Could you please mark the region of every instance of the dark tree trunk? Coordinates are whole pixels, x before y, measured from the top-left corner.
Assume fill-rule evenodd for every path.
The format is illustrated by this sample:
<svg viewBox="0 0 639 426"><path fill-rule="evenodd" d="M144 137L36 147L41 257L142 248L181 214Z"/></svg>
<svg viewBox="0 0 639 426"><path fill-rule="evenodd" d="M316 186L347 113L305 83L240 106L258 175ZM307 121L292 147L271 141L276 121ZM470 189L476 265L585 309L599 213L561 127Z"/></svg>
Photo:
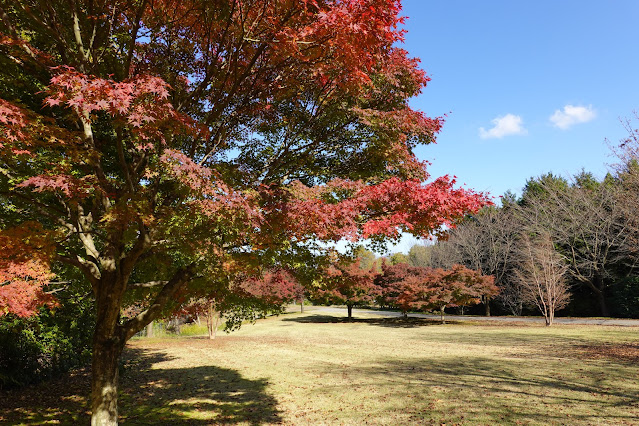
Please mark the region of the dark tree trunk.
<svg viewBox="0 0 639 426"><path fill-rule="evenodd" d="M491 316L490 307L490 298L486 296L483 296L483 299L485 307L485 316L489 317Z"/></svg>
<svg viewBox="0 0 639 426"><path fill-rule="evenodd" d="M349 320L353 319L352 318L352 312L353 306L351 305L347 305L348 317Z"/></svg>
<svg viewBox="0 0 639 426"><path fill-rule="evenodd" d="M177 271L171 280L160 290L153 303L147 310L120 325L120 309L122 305L122 298L127 285L128 274L122 274L113 269L103 273L102 277L94 283L94 293L96 297L96 324L93 341L91 404L92 411L91 426L112 426L118 424L118 408L117 403L118 381L118 361L126 343L135 333L143 329L152 321L160 315L162 309L174 295L179 288L191 278L193 265Z"/></svg>
<svg viewBox="0 0 639 426"><path fill-rule="evenodd" d="M120 339L115 337L107 338L96 336L93 347L92 370L91 403L92 413L91 426L103 426L118 425L118 420L117 391L118 391L118 362L124 346L124 342Z"/></svg>
<svg viewBox="0 0 639 426"><path fill-rule="evenodd" d="M603 278L596 276L593 281L592 286L596 296L600 311L600 315L604 317L609 317L610 314L606 300L605 301L604 288L605 284Z"/></svg>
<svg viewBox="0 0 639 426"><path fill-rule="evenodd" d="M600 311L600 315L604 317L608 317L611 315L610 314L607 303L604 296L603 292L599 291L595 293L598 301Z"/></svg>

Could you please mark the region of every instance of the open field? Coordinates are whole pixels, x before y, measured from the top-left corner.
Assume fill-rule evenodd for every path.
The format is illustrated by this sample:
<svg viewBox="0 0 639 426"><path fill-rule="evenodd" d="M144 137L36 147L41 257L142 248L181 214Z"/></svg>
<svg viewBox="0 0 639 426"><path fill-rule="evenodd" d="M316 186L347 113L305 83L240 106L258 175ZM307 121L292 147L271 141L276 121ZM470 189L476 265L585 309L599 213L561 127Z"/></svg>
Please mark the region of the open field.
<svg viewBox="0 0 639 426"><path fill-rule="evenodd" d="M173 424L194 425L217 424L547 424L639 424L639 328L561 325L548 328L539 325L459 323L443 325L425 319L384 319L370 315L347 323L344 318L310 312L265 319L229 335L221 334L215 342L201 337L135 339L129 344L122 373L120 410L123 424ZM86 372L80 371L70 377L16 392L0 395L0 413L9 424L87 423L86 409L89 386Z"/></svg>

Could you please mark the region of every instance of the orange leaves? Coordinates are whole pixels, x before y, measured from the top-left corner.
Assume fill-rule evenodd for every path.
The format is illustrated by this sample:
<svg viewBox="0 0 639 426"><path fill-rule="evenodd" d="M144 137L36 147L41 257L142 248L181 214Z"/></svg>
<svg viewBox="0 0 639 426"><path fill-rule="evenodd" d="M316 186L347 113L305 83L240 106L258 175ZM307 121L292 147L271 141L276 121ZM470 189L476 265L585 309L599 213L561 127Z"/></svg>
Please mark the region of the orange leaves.
<svg viewBox="0 0 639 426"><path fill-rule="evenodd" d="M44 304L53 302L52 298L44 293L42 288L54 277L49 268L49 260L51 253L51 247L46 234L40 225L36 223L25 223L20 226L6 230L0 231L0 282L0 316L10 313L24 317L35 314L38 308ZM33 233L37 229L40 233Z"/></svg>
<svg viewBox="0 0 639 426"><path fill-rule="evenodd" d="M48 303L52 303L53 298L43 292L42 287L47 284L54 275L50 273L48 266L36 261L29 260L21 263L11 262L7 263L0 268L0 316L10 313L23 317L34 315L39 307Z"/></svg>
<svg viewBox="0 0 639 426"><path fill-rule="evenodd" d="M460 265L455 265L449 270L418 267L414 267L404 264L388 265L384 263L382 267L382 273L376 279L377 285L381 287L382 298L384 303L394 305L406 312L410 310L437 309L449 306L465 306L471 304L479 303L481 295L494 296L500 291L494 284L494 277L481 275L480 271L475 271Z"/></svg>

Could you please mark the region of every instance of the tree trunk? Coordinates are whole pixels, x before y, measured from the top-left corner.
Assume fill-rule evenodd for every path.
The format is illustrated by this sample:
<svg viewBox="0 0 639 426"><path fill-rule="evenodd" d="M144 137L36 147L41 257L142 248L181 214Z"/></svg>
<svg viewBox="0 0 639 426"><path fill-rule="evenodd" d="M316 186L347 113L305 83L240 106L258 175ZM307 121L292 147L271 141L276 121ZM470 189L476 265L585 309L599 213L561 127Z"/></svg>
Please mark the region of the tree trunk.
<svg viewBox="0 0 639 426"><path fill-rule="evenodd" d="M92 370L91 403L92 413L91 426L103 426L118 425L118 420L117 392L118 388L118 361L124 346L124 342L115 337L108 339L95 338L93 347Z"/></svg>
<svg viewBox="0 0 639 426"><path fill-rule="evenodd" d="M442 306L440 309L441 320L442 324L445 324L445 306Z"/></svg>
<svg viewBox="0 0 639 426"><path fill-rule="evenodd" d="M177 290L191 278L191 264L188 268L179 270L174 276L162 289L149 309L132 318L127 320L124 324L120 324L120 309L122 305L122 297L126 288L126 278L112 270L103 273L102 278L94 283L94 293L96 297L96 324L93 339L93 349L91 391L92 426L110 426L118 424L118 408L117 403L118 381L118 362L127 340L143 329L160 314L161 310L172 298Z"/></svg>
<svg viewBox="0 0 639 426"><path fill-rule="evenodd" d="M208 334L210 340L216 339L216 334L219 323L220 317L220 312L215 309L214 305L211 303L208 310L206 315Z"/></svg>
<svg viewBox="0 0 639 426"><path fill-rule="evenodd" d="M600 311L600 315L604 317L609 317L610 315L608 307L605 298L603 288L604 290L604 282L602 277L596 276L593 281L592 286L596 296Z"/></svg>
<svg viewBox="0 0 639 426"><path fill-rule="evenodd" d="M353 306L351 305L347 305L348 317L349 320L353 319L352 318L352 312Z"/></svg>
<svg viewBox="0 0 639 426"><path fill-rule="evenodd" d="M485 307L485 316L489 317L491 316L490 307L490 298L486 296L483 296Z"/></svg>
<svg viewBox="0 0 639 426"><path fill-rule="evenodd" d="M213 339L217 338L216 337L217 331L220 321L221 317L221 313L218 311L217 310L217 314L215 317L213 332Z"/></svg>
<svg viewBox="0 0 639 426"><path fill-rule="evenodd" d="M146 327L146 337L153 337L153 326L154 322L152 320Z"/></svg>
<svg viewBox="0 0 639 426"><path fill-rule="evenodd" d="M304 299L303 295L300 299L301 314L302 313L304 313Z"/></svg>

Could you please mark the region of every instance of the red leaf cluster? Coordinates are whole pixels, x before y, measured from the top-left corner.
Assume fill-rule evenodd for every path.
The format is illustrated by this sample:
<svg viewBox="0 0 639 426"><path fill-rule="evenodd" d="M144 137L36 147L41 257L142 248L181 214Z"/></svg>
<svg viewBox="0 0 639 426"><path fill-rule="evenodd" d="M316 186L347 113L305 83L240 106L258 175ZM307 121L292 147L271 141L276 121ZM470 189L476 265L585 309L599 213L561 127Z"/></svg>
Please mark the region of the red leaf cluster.
<svg viewBox="0 0 639 426"><path fill-rule="evenodd" d="M0 283L0 316L10 313L23 317L34 315L40 306L53 303L53 297L44 293L43 288L54 277L49 268L50 247L44 233L39 236L31 236L31 231L35 229L43 230L40 225L32 223L26 223L21 226L0 232Z"/></svg>
<svg viewBox="0 0 639 426"><path fill-rule="evenodd" d="M361 181L334 180L323 186L309 187L295 181L289 188L290 199L284 204L279 204L273 211L277 215L269 214L264 215L272 225L279 220L284 222L292 238L304 239L310 236L325 240L338 240L342 238L353 240L375 236L397 237L401 231L407 231L417 235L427 236L443 225L450 226L469 212L475 212L488 203L486 196L469 190L454 187L455 180L445 176L426 184L413 180L402 180L398 178L392 178L374 185L368 185Z"/></svg>
<svg viewBox="0 0 639 426"><path fill-rule="evenodd" d="M240 284L240 288L253 297L259 298L269 304L280 305L287 303L299 298L303 293L303 288L295 278L289 272L279 269L265 272L262 277L251 277L245 280Z"/></svg>
<svg viewBox="0 0 639 426"><path fill-rule="evenodd" d="M494 296L500 291L494 284L494 276L483 276L480 272L469 269L461 265L454 265L450 270L415 267L403 263L392 265L384 263L382 267L382 273L376 277L376 284L380 287L382 304L398 307L401 311L441 309L447 307L462 306L479 303L482 296Z"/></svg>
<svg viewBox="0 0 639 426"><path fill-rule="evenodd" d="M379 294L378 287L374 284L374 280L376 273L373 266L370 270L361 269L359 258L354 262L339 262L330 266L324 273L319 287L314 290L314 298L325 303L334 304L344 304L353 306L359 304L372 302Z"/></svg>

